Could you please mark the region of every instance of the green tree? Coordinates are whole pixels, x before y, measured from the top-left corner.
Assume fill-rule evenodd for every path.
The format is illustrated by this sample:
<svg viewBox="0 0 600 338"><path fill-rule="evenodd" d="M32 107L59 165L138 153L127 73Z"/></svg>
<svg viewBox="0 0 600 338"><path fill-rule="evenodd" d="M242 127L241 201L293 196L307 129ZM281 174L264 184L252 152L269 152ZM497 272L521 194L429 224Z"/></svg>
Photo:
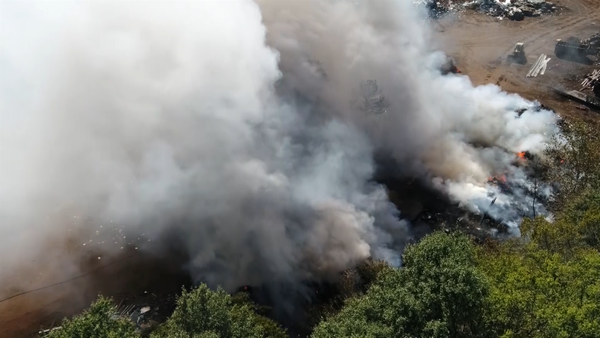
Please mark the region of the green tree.
<svg viewBox="0 0 600 338"><path fill-rule="evenodd" d="M130 320L115 317L116 312L116 308L110 299L100 297L97 301L92 304L90 308L72 319L65 319L62 323L61 328L50 333L48 338L136 338L140 337L136 330L135 326Z"/></svg>
<svg viewBox="0 0 600 338"><path fill-rule="evenodd" d="M577 251L592 248L600 251L600 190L587 190L579 196L572 198L571 202L566 203L554 222L550 222L540 217L533 220L529 219L524 220L521 226L521 233L541 247L541 248L552 252L559 253L566 257L571 257L575 255Z"/></svg>
<svg viewBox="0 0 600 338"><path fill-rule="evenodd" d="M463 235L455 234L448 235L442 232L438 232L425 237L420 243L407 247L404 256L404 267L400 269L387 269L382 271L379 278L364 296L350 300L340 313L322 322L313 333L313 338L339 337L489 337L486 316L486 298L489 290L484 277L476 268L474 249L469 239Z"/></svg>
<svg viewBox="0 0 600 338"><path fill-rule="evenodd" d="M575 231L578 237L578 239L590 247L600 251L600 186L594 190L590 189L584 192L570 203L567 206L562 212L561 219L561 223L573 225Z"/></svg>
<svg viewBox="0 0 600 338"><path fill-rule="evenodd" d="M479 266L488 278L491 288L489 299L491 318L496 335L503 337L551 338L568 337L600 337L600 254L594 250L576 250L568 259L560 253L546 250L534 240L530 244L506 243L482 250L479 256ZM552 233L548 233L548 237L553 242Z"/></svg>
<svg viewBox="0 0 600 338"><path fill-rule="evenodd" d="M230 295L220 288L215 291L210 290L204 283L189 291L183 289L182 294L178 299L176 309L168 321L152 334L153 338L167 337L184 338L249 338L270 337L283 338L287 337L285 330L271 320L256 314L251 306L244 300L236 299L235 303Z"/></svg>
<svg viewBox="0 0 600 338"><path fill-rule="evenodd" d="M560 207L565 201L569 201L572 197L577 196L583 191L589 189L597 191L600 189L600 127L581 121L574 121L570 123L565 123L561 134L555 136L548 146L547 151L547 155L550 160L547 164L547 175L546 179L551 182L555 182L559 184L561 192L557 201L557 207Z"/></svg>

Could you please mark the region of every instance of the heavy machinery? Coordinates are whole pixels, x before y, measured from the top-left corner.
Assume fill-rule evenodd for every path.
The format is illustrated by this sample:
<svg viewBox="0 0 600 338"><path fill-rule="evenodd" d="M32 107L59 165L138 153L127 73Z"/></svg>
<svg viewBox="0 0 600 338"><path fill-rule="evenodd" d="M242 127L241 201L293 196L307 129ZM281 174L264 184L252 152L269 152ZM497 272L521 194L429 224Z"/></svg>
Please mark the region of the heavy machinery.
<svg viewBox="0 0 600 338"><path fill-rule="evenodd" d="M595 34L595 35L585 40L580 40L574 37L571 37L566 40L558 39L555 48L554 52L556 56L562 59L567 59L575 61L579 61L586 60L588 56L600 56L600 34Z"/></svg>
<svg viewBox="0 0 600 338"><path fill-rule="evenodd" d="M524 43L520 42L515 45L513 52L513 53L508 55L507 60L510 63L527 64L527 58L525 54L524 47Z"/></svg>

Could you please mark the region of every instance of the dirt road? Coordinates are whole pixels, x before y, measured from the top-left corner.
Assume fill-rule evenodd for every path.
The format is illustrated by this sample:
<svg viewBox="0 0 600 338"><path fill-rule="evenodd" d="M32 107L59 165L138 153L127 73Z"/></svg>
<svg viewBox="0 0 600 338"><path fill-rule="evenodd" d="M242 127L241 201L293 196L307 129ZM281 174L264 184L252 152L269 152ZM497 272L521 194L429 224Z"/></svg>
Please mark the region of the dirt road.
<svg viewBox="0 0 600 338"><path fill-rule="evenodd" d="M563 116L576 114L588 119L598 119L598 113L581 110L581 105L559 98L548 89L549 86L560 86L575 89L583 76L599 66L585 65L559 59L554 55L555 39L565 39L571 36L586 38L595 33L600 32L600 0L561 0L554 3L565 8L554 15L544 16L537 18L526 18L522 21L503 20L473 12L461 12L456 15L440 20L437 29L437 35L443 43L442 48L457 61L459 68L470 77L474 84L479 85L491 83L499 85L508 92L517 93L530 100L537 99ZM535 78L526 78L527 73L535 61L542 53L547 54L550 59L546 73ZM512 51L517 42L523 42L528 60L527 65L508 64L505 59Z"/></svg>

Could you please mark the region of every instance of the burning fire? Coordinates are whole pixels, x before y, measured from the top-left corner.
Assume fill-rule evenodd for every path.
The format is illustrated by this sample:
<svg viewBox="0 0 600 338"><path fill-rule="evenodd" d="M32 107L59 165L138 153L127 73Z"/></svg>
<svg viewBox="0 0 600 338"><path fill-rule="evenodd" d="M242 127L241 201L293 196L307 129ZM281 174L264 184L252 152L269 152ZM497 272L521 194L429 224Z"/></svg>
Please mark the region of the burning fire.
<svg viewBox="0 0 600 338"><path fill-rule="evenodd" d="M517 155L520 159L525 160L526 152L525 151L517 153Z"/></svg>
<svg viewBox="0 0 600 338"><path fill-rule="evenodd" d="M488 182L493 182L506 183L507 181L506 177L505 175L501 175L499 176L489 177L488 180Z"/></svg>

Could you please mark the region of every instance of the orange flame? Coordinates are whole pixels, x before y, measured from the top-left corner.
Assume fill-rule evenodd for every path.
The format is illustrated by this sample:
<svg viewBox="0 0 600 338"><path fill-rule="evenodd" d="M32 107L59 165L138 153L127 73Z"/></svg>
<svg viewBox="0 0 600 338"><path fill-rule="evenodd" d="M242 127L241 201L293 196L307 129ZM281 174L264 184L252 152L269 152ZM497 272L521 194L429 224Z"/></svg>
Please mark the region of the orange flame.
<svg viewBox="0 0 600 338"><path fill-rule="evenodd" d="M524 152L521 152L517 153L517 155L519 158L524 160L525 158L526 152L522 151Z"/></svg>
<svg viewBox="0 0 600 338"><path fill-rule="evenodd" d="M493 182L495 181L501 183L506 183L507 181L507 180L505 175L501 175L499 176L489 177L488 180L488 182Z"/></svg>

